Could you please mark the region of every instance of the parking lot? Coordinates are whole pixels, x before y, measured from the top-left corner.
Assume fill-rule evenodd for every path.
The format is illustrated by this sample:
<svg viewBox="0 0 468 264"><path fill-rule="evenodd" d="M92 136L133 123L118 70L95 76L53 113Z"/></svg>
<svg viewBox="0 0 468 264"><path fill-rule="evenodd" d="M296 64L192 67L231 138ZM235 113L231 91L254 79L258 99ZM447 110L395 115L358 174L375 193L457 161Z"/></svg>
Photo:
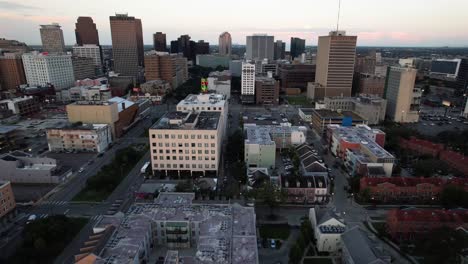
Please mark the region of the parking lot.
<svg viewBox="0 0 468 264"><path fill-rule="evenodd" d="M440 133L440 132L449 130L456 131L462 131L468 128L468 120L458 115L449 115L445 116L442 114L426 114L422 113L420 116L420 122L412 124L408 124L408 126L416 129L422 134L429 136L434 136Z"/></svg>

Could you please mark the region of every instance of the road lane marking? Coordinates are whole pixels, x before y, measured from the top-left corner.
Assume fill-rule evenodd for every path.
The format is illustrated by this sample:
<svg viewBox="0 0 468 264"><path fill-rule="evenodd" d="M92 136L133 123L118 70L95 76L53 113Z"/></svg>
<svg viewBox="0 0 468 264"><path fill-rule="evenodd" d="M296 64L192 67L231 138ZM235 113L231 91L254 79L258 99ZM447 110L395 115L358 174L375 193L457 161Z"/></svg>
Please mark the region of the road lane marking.
<svg viewBox="0 0 468 264"><path fill-rule="evenodd" d="M71 209L67 209L64 213L65 216L70 210Z"/></svg>

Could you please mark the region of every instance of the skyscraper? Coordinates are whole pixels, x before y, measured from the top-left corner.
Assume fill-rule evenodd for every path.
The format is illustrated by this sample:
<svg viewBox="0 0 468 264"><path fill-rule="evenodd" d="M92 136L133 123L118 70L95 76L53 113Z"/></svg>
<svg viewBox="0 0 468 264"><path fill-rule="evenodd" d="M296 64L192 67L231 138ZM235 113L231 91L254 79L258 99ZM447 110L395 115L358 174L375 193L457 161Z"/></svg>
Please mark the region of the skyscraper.
<svg viewBox="0 0 468 264"><path fill-rule="evenodd" d="M26 83L26 79L23 67L22 60L20 55L16 53L5 53L4 56L0 55L0 86L2 90L15 90L17 86L21 85Z"/></svg>
<svg viewBox="0 0 468 264"><path fill-rule="evenodd" d="M274 36L270 36L263 34L256 34L252 36L247 36L246 55L246 59L251 60L261 60L265 59L272 60L274 59Z"/></svg>
<svg viewBox="0 0 468 264"><path fill-rule="evenodd" d="M284 59L285 57L285 44L282 40L278 40L275 42L274 51L274 59L276 60L280 59Z"/></svg>
<svg viewBox="0 0 468 264"><path fill-rule="evenodd" d="M64 52L65 50L65 46L64 42L63 31L61 30L61 26L57 23L53 23L49 25L41 25L40 32L42 44L42 49L44 52L59 53Z"/></svg>
<svg viewBox="0 0 468 264"><path fill-rule="evenodd" d="M166 36L166 34L161 32L155 32L157 33L153 34L153 39L154 49L157 51L163 51L163 52L167 51Z"/></svg>
<svg viewBox="0 0 468 264"><path fill-rule="evenodd" d="M226 32L223 32L219 37L219 54L222 55L226 55L230 56L231 55L232 47L232 41L230 33Z"/></svg>
<svg viewBox="0 0 468 264"><path fill-rule="evenodd" d="M295 38L297 37L292 37L291 40L290 52L291 54L292 59L293 59L301 55L305 50L305 39Z"/></svg>
<svg viewBox="0 0 468 264"><path fill-rule="evenodd" d="M195 57L197 54L209 54L209 43L204 41L205 40L199 40L196 44L195 55L194 53Z"/></svg>
<svg viewBox="0 0 468 264"><path fill-rule="evenodd" d="M126 14L117 14L114 16L110 16L110 21L112 40L112 44L114 64L114 71L123 75L138 77L139 67L143 65L143 44L141 20Z"/></svg>
<svg viewBox="0 0 468 264"><path fill-rule="evenodd" d="M352 83L356 53L356 46L357 36L346 36L345 31L333 31L327 36L320 36L318 41L317 56L317 61L314 94L313 99L321 99L325 97L336 96L351 96Z"/></svg>
<svg viewBox="0 0 468 264"><path fill-rule="evenodd" d="M56 91L73 86L75 81L71 56L67 54L52 54L33 52L23 54L22 57L27 83L30 85L43 85L50 84L54 85Z"/></svg>
<svg viewBox="0 0 468 264"><path fill-rule="evenodd" d="M98 31L96 27L96 25L91 17L78 17L77 22L75 25L75 29L76 41L77 45L81 46L86 44L90 44L99 45L99 40Z"/></svg>
<svg viewBox="0 0 468 264"><path fill-rule="evenodd" d="M389 67L385 84L385 99L387 99L387 109L386 114L389 119L395 122L400 122L404 123L409 122L418 122L419 118L419 111L421 96L421 90L417 88L414 88L417 72L417 70L413 68L393 67Z"/></svg>

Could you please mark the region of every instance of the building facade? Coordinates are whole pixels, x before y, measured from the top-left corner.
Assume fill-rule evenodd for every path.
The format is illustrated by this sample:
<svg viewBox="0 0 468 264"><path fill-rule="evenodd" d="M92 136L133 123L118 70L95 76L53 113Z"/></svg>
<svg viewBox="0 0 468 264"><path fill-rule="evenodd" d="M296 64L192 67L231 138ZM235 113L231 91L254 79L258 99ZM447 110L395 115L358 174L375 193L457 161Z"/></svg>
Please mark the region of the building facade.
<svg viewBox="0 0 468 264"><path fill-rule="evenodd" d="M274 36L270 36L261 34L254 34L256 35L246 37L246 60L261 60L265 59L272 60L274 59Z"/></svg>
<svg viewBox="0 0 468 264"><path fill-rule="evenodd" d="M290 46L290 51L291 59L293 59L293 60L301 55L305 52L305 39L295 38L297 37L291 37Z"/></svg>
<svg viewBox="0 0 468 264"><path fill-rule="evenodd" d="M202 111L198 112L169 112L150 128L149 132L150 138L151 158L153 174L157 176L176 178L189 178L197 176L216 176L219 168L220 154L223 136L223 132L220 112L213 112Z"/></svg>
<svg viewBox="0 0 468 264"><path fill-rule="evenodd" d="M343 111L339 112L326 109L312 109L310 113L311 119L311 124L313 129L320 135L326 135L327 126L332 124L341 125L345 119L351 122L351 125L356 126L354 125L362 124L367 125L367 120L362 117L351 111Z"/></svg>
<svg viewBox="0 0 468 264"><path fill-rule="evenodd" d="M142 25L141 20L126 14L117 14L114 16L110 16L110 21L112 40L112 47L114 66L115 71L123 75L137 77L140 69L143 65L143 55L144 51L143 46Z"/></svg>
<svg viewBox="0 0 468 264"><path fill-rule="evenodd" d="M52 23L54 24L46 25L41 25L40 32L42 44L42 51L46 52L55 53L61 53L65 52L65 45L64 41L63 32L60 25L56 23Z"/></svg>
<svg viewBox="0 0 468 264"><path fill-rule="evenodd" d="M145 75L146 81L157 80L164 80L170 83L173 89L175 89L185 82L188 78L187 59L180 54L170 54L166 52L159 52L152 51L145 53Z"/></svg>
<svg viewBox="0 0 468 264"><path fill-rule="evenodd" d="M95 62L93 58L83 57L72 56L72 60L73 72L75 79L76 80L80 80L94 78L96 75L96 69Z"/></svg>
<svg viewBox="0 0 468 264"><path fill-rule="evenodd" d="M86 44L82 46L74 46L73 49L73 55L79 57L92 58L96 69L95 68L96 75L98 75L102 74L102 69L103 65L102 63L103 59L101 55L101 50L100 46L92 44Z"/></svg>
<svg viewBox="0 0 468 264"><path fill-rule="evenodd" d="M264 168L271 169L275 168L276 148L276 144L272 139L267 128L263 127L251 126L246 126L245 131L246 137L244 145L244 160L247 168Z"/></svg>
<svg viewBox="0 0 468 264"><path fill-rule="evenodd" d="M13 114L16 114L22 116L27 116L35 114L39 112L40 112L40 104L38 100L34 97L32 96L26 96L24 97L18 97L11 99L7 99L0 101L0 109L3 110L11 110Z"/></svg>
<svg viewBox="0 0 468 264"><path fill-rule="evenodd" d="M34 52L32 53L27 53L22 55L23 64L27 82L30 85L43 86L48 84L52 84L56 90L59 90L73 86L75 79L73 71L72 55L60 54L51 54Z"/></svg>
<svg viewBox="0 0 468 264"><path fill-rule="evenodd" d="M242 101L246 103L254 103L255 97L254 98L255 92L255 64L248 62L242 62L241 86L241 93Z"/></svg>
<svg viewBox="0 0 468 264"><path fill-rule="evenodd" d="M308 82L313 82L315 79L316 65L308 64L283 64L278 66L278 77L281 81L281 89L286 90L290 88L298 88L302 91L306 91Z"/></svg>
<svg viewBox="0 0 468 264"><path fill-rule="evenodd" d="M268 76L256 77L255 82L255 90L256 104L267 105L279 105L279 81L275 80L271 74Z"/></svg>
<svg viewBox="0 0 468 264"><path fill-rule="evenodd" d="M22 60L20 55L15 53L5 53L2 57L0 54L0 90L15 91L19 85L26 83L26 79L24 70Z"/></svg>
<svg viewBox="0 0 468 264"><path fill-rule="evenodd" d="M229 66L230 60L231 60L229 56L225 55L209 54L198 54L195 61L196 65L198 65L203 67L216 68L222 66L220 67L228 68Z"/></svg>
<svg viewBox="0 0 468 264"><path fill-rule="evenodd" d="M420 89L414 87L416 78L417 70L413 68L389 67L385 87L385 98L387 101L387 117L391 120L395 122L407 123L418 122L419 118L419 114L420 102L422 94Z"/></svg>
<svg viewBox="0 0 468 264"><path fill-rule="evenodd" d="M232 51L232 41L230 33L226 32L223 32L219 37L219 54L221 55L225 55L230 56Z"/></svg>
<svg viewBox="0 0 468 264"><path fill-rule="evenodd" d="M0 181L0 230L3 230L3 226L7 226L7 222L12 220L15 213L14 213L16 209L16 203L13 191L11 186L11 182L7 181Z"/></svg>
<svg viewBox="0 0 468 264"><path fill-rule="evenodd" d="M366 95L362 94L357 97L325 97L324 99L325 109L336 111L352 111L366 119L370 125L374 125L378 124L385 119L386 109L386 100L376 96Z"/></svg>
<svg viewBox="0 0 468 264"><path fill-rule="evenodd" d="M274 48L274 60L280 60L285 58L285 47L286 43L281 40L276 40Z"/></svg>
<svg viewBox="0 0 468 264"><path fill-rule="evenodd" d="M385 76L378 75L360 74L359 73L358 88L356 92L357 93L368 94L372 95L376 95L383 98L384 96L385 80Z"/></svg>
<svg viewBox="0 0 468 264"><path fill-rule="evenodd" d="M315 236L317 247L318 252L330 252L330 253L339 251L341 248L341 234L345 232L346 226L344 220L337 215L331 210L325 209L330 211L324 211L317 206L314 208L309 209L309 220L311 224Z"/></svg>
<svg viewBox="0 0 468 264"><path fill-rule="evenodd" d="M157 33L153 34L153 46L155 51L166 52L167 50L166 34L161 32L155 32Z"/></svg>
<svg viewBox="0 0 468 264"><path fill-rule="evenodd" d="M46 133L49 151L58 151L56 152L69 151L99 152L104 152L112 141L112 132L110 126L106 124L87 124L89 125L75 126L70 126L58 128L47 128Z"/></svg>
<svg viewBox="0 0 468 264"><path fill-rule="evenodd" d="M99 40L98 31L96 27L96 25L91 17L84 17L80 16L77 20L77 23L75 23L75 28L76 44L79 46L90 45L94 45L99 46Z"/></svg>
<svg viewBox="0 0 468 264"><path fill-rule="evenodd" d="M320 36L318 41L317 56L317 68L316 70L315 81L318 85L314 87L313 98L316 99L320 99L331 96L351 96L352 83L354 71L354 67L356 52L356 46L357 36L347 36L344 31L333 31L327 36Z"/></svg>

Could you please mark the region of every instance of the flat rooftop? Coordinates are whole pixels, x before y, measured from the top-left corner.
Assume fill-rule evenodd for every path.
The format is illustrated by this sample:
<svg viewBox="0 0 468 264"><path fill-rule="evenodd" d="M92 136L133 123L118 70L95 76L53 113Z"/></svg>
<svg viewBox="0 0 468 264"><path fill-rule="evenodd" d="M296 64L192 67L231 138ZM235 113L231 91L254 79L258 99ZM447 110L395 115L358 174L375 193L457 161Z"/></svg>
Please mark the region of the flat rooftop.
<svg viewBox="0 0 468 264"><path fill-rule="evenodd" d="M159 121L154 124L150 129L168 129L191 130L217 130L220 120L221 112L207 112L193 113L176 111L174 112L169 112L159 119Z"/></svg>
<svg viewBox="0 0 468 264"><path fill-rule="evenodd" d="M270 135L270 130L268 127L258 126L246 126L245 128L246 136L245 143L248 144L270 145L275 145L275 143L272 139Z"/></svg>
<svg viewBox="0 0 468 264"><path fill-rule="evenodd" d="M301 111L306 115L311 115L313 114L315 109L311 108L300 108L300 112Z"/></svg>
<svg viewBox="0 0 468 264"><path fill-rule="evenodd" d="M50 127L46 129L51 129L70 130L94 130L106 127L109 125L105 124L88 124L76 125L72 123L67 123L63 124L64 123L60 124L55 127Z"/></svg>
<svg viewBox="0 0 468 264"><path fill-rule="evenodd" d="M21 127L17 126L10 126L0 125L0 134L6 134L14 131L19 128Z"/></svg>
<svg viewBox="0 0 468 264"><path fill-rule="evenodd" d="M243 121L245 125L249 124L264 125L277 125L286 124L290 125L289 121L285 115L277 111L272 111L266 112L246 112L242 113L242 115Z"/></svg>
<svg viewBox="0 0 468 264"><path fill-rule="evenodd" d="M357 120L358 121L363 121L367 120L356 113L351 111L341 111L341 112L325 109L315 109L313 110L320 118L325 119L335 119L340 120L344 118L345 117L352 117L353 121Z"/></svg>
<svg viewBox="0 0 468 264"><path fill-rule="evenodd" d="M127 263L139 254L146 238L152 234L155 225L159 222L194 222L198 224L199 230L198 240L194 246L197 250L193 256L182 256L180 251L178 257L193 260L193 263L212 264L257 264L258 260L255 215L254 209L249 207L243 207L237 204L225 204L221 205L211 204L192 204L194 193L161 193L154 203L136 204L132 205L127 214L117 214L113 216L106 216L95 226L95 230L101 230L111 225L116 226L116 231L110 239L98 258L97 263ZM176 256L175 252L168 251L169 256Z"/></svg>
<svg viewBox="0 0 468 264"><path fill-rule="evenodd" d="M184 99L180 101L177 105L178 109L180 107L188 106L215 107L223 107L226 103L226 96L221 94L197 94L199 95L190 94Z"/></svg>

